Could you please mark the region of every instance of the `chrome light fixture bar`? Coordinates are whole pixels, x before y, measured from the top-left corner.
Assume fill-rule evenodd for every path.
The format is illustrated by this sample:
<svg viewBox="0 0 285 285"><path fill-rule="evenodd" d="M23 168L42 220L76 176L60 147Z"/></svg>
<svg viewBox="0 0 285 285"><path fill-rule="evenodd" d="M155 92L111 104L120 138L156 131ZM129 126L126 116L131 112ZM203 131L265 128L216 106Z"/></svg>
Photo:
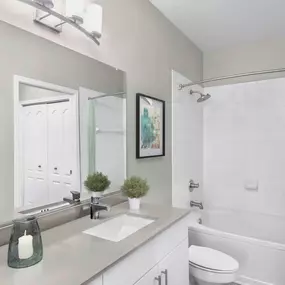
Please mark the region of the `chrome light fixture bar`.
<svg viewBox="0 0 285 285"><path fill-rule="evenodd" d="M47 27L55 32L59 33L62 31L57 29L60 25L68 24L72 26L84 34L98 45L100 45L99 39L102 35L96 32L88 32L87 30L80 26L76 19L67 17L59 13L36 1L30 0L17 0L31 6L44 12L47 13L47 14L38 19L33 20L35 23L43 25ZM61 20L61 23L53 27L48 26L41 22L42 19L49 17L49 16L53 16Z"/></svg>

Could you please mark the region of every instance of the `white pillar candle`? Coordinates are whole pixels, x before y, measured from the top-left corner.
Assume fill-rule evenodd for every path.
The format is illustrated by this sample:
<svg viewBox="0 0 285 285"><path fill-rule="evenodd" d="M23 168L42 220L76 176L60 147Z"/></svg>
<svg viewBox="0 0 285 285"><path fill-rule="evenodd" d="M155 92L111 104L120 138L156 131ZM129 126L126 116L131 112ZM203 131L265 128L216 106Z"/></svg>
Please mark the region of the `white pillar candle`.
<svg viewBox="0 0 285 285"><path fill-rule="evenodd" d="M18 254L20 259L26 259L30 258L33 254L33 237L30 235L26 235L26 230L24 235L25 236L23 236L19 238L18 249Z"/></svg>

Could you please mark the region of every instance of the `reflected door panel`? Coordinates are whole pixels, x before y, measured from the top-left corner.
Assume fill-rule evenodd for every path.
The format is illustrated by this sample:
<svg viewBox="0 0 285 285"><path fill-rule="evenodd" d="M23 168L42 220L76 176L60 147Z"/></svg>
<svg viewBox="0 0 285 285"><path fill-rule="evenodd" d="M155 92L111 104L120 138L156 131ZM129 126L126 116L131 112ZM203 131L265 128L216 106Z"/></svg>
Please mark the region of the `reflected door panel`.
<svg viewBox="0 0 285 285"><path fill-rule="evenodd" d="M77 125L75 110L72 106L72 102L68 102L63 105L61 110L62 116L62 158L63 156L62 163L62 176L65 195L70 196L70 191L75 190L79 191L77 188L79 177L79 169L77 169L77 144L76 123Z"/></svg>
<svg viewBox="0 0 285 285"><path fill-rule="evenodd" d="M50 202L56 202L61 200L66 196L70 196L70 190L76 190L76 179L77 175L76 164L76 128L74 114L72 113L70 101L58 103L50 104L47 105L48 111L48 165L49 163L48 172Z"/></svg>
<svg viewBox="0 0 285 285"><path fill-rule="evenodd" d="M22 108L22 121L21 123L23 127L23 171L24 181L23 202L24 206L35 206L45 204L48 199L47 172L47 132L46 105L36 105L32 106L27 106Z"/></svg>
<svg viewBox="0 0 285 285"><path fill-rule="evenodd" d="M78 190L77 187L79 172L77 165L77 153L76 120L75 108L72 101L33 105L23 107L22 112L22 118L23 156L23 176L24 181L22 191L23 195L23 206L30 206L34 207L63 200L63 197L70 196L70 191L74 190Z"/></svg>

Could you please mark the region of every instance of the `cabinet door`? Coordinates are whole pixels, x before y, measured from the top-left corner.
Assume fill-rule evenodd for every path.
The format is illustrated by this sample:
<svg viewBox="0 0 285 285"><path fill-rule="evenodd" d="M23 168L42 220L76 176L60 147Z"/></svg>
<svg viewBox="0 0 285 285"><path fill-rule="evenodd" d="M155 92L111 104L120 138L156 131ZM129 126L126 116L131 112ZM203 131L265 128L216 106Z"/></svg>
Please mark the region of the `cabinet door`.
<svg viewBox="0 0 285 285"><path fill-rule="evenodd" d="M88 285L103 285L103 277L101 276L99 277L87 284Z"/></svg>
<svg viewBox="0 0 285 285"><path fill-rule="evenodd" d="M162 280L161 285L189 285L189 265L188 258L188 239L186 239L179 245L168 255L159 263L159 273L161 274Z"/></svg>
<svg viewBox="0 0 285 285"><path fill-rule="evenodd" d="M135 285L161 285L161 284L157 278L162 278L159 275L158 267L156 266L152 269L137 282L136 281Z"/></svg>

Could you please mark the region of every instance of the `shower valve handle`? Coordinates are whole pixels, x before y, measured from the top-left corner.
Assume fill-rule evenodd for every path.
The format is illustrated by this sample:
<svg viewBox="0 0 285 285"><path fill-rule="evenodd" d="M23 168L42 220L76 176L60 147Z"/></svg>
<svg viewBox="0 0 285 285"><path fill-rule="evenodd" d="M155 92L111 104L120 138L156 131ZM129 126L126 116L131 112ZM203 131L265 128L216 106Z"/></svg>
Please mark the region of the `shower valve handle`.
<svg viewBox="0 0 285 285"><path fill-rule="evenodd" d="M199 186L199 183L195 183L194 180L191 179L189 182L189 188L190 192L193 192L194 189L199 188L200 184Z"/></svg>

